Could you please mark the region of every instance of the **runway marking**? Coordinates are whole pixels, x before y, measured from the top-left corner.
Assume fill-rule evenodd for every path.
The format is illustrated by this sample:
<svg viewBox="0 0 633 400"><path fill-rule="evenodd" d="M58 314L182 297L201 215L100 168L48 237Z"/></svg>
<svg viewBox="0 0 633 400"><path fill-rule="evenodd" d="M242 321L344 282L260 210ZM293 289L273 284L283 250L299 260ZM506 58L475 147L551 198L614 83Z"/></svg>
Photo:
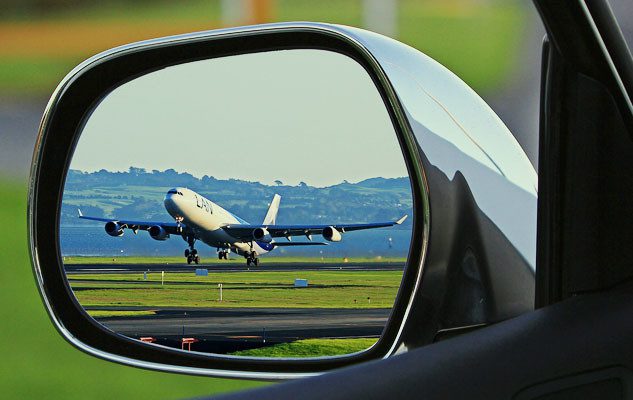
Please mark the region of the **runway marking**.
<svg viewBox="0 0 633 400"><path fill-rule="evenodd" d="M239 336L226 336L226 338L231 339L262 339L262 336L245 335L241 335Z"/></svg>

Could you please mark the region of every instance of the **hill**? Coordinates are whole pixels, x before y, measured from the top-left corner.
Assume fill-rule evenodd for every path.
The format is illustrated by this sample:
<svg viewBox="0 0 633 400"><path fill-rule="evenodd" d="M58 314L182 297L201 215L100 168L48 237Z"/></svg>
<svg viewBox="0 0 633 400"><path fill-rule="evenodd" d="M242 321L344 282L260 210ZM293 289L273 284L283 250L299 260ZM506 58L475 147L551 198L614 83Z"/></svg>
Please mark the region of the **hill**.
<svg viewBox="0 0 633 400"><path fill-rule="evenodd" d="M356 223L396 219L403 215L412 213L412 200L408 177L394 178L375 177L355 183L344 182L328 187L320 188L301 183L297 186L284 185L280 180L276 186L236 179L221 180L207 175L199 178L190 174L169 169L164 171L147 171L141 168L130 167L127 172L113 172L105 170L90 172L70 170L67 177L63 199L61 225L81 225L83 221L77 220L77 208L81 208L83 213L88 215L118 218L158 220L170 220L162 204L164 196L168 189L177 186L187 187L201 194L226 209L252 223L257 223L263 219L270 200L276 192L283 197L277 223L284 224L329 222L327 223ZM401 228L410 229L411 218Z"/></svg>

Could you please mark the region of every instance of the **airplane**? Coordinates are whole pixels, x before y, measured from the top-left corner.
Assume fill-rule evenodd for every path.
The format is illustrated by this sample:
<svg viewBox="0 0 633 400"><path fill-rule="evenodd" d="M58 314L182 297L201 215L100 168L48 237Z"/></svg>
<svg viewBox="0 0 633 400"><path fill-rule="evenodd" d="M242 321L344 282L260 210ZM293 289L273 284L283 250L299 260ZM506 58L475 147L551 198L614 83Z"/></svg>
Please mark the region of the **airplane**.
<svg viewBox="0 0 633 400"><path fill-rule="evenodd" d="M78 209L79 218L88 220L105 222L105 232L114 237L122 236L125 229L131 229L135 234L140 230L146 230L153 239L161 241L166 240L172 235L181 236L189 246L184 253L188 264L201 262L197 250L194 246L197 240L217 249L219 259L228 259L228 253L232 251L244 257L247 265L260 265L258 256L269 252L278 247L327 245L326 242L312 242L313 234L319 234L328 242L338 242L342 240L342 234L352 231L401 225L407 217L406 215L396 221L354 224L312 225L277 225L276 221L281 198L279 194L274 195L264 219L262 223L253 225L235 215L190 189L182 187L176 187L168 191L164 199L164 207L175 222L159 222L124 220L86 216ZM310 241L304 242L292 242L292 236L304 236ZM274 239L284 237L287 241L278 242Z"/></svg>

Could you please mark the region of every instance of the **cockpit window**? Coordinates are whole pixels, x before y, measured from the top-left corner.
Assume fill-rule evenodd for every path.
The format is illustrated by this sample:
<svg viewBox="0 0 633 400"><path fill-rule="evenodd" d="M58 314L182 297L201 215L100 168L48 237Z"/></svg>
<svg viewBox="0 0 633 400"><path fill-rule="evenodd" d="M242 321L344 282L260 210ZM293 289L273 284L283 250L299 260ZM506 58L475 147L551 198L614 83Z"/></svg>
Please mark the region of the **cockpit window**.
<svg viewBox="0 0 633 400"><path fill-rule="evenodd" d="M174 189L170 190L166 193L171 194L180 194Z"/></svg>

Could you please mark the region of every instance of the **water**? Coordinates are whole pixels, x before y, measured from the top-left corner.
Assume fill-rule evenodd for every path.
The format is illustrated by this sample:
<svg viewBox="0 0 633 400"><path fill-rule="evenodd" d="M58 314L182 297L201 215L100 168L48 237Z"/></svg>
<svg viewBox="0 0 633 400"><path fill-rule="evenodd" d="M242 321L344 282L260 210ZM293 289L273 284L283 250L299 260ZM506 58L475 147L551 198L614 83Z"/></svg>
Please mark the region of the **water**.
<svg viewBox="0 0 633 400"><path fill-rule="evenodd" d="M184 249L188 247L186 242L179 236L172 236L164 241L158 241L151 238L147 232L139 231L136 235L130 230L126 230L124 235L120 237L111 237L105 232L102 223L91 226L60 226L60 244L62 256L104 256L108 257L125 256L183 256ZM331 243L326 246L309 246L277 248L269 254L276 256L332 257L342 258L347 257L406 257L409 247L411 232L406 229L391 229L387 228L345 233L341 242ZM202 257L209 256L215 257L216 249L208 246L201 242L197 242L196 247ZM308 241L306 237L293 237L294 242ZM313 240L318 242L323 241L322 237L314 235ZM280 242L287 241L283 238L278 238Z"/></svg>

